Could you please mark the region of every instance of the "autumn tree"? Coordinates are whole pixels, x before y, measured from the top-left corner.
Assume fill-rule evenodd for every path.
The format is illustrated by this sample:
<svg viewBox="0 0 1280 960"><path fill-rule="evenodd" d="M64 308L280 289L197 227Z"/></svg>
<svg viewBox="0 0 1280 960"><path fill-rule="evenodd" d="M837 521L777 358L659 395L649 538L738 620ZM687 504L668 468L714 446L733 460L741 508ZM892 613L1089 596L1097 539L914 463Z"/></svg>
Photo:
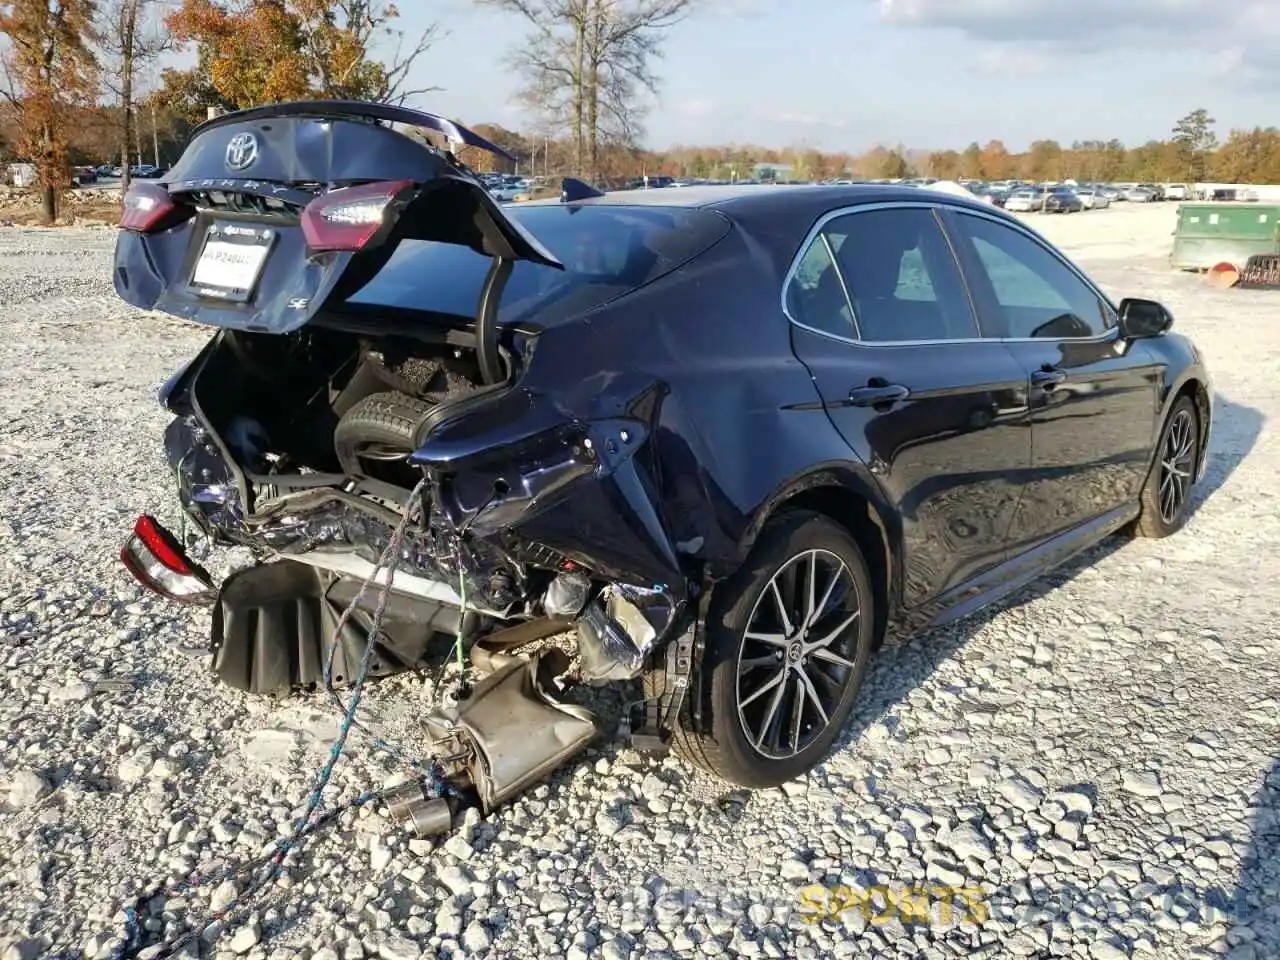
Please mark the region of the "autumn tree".
<svg viewBox="0 0 1280 960"><path fill-rule="evenodd" d="M1256 127L1250 130L1232 130L1226 142L1217 150L1212 159L1213 176L1220 181L1230 183L1238 182L1271 183L1280 182L1280 130L1274 127L1262 128Z"/></svg>
<svg viewBox="0 0 1280 960"><path fill-rule="evenodd" d="M982 150L977 142L971 142L961 154L960 175L965 178L981 178L984 174L982 159Z"/></svg>
<svg viewBox="0 0 1280 960"><path fill-rule="evenodd" d="M531 158L534 152L529 139L521 134L496 124L482 123L473 125L472 130L520 160L527 157ZM479 148L463 146L457 152L459 159L471 169L480 172L497 172L509 166L509 162L498 156Z"/></svg>
<svg viewBox="0 0 1280 960"><path fill-rule="evenodd" d="M896 150L889 150L885 154L879 166L878 177L892 179L901 179L908 176L909 168L907 161L903 153Z"/></svg>
<svg viewBox="0 0 1280 960"><path fill-rule="evenodd" d="M107 91L114 95L121 108L120 137L120 152L122 171L122 188L128 190L130 176L130 151L138 141L136 122L137 89L141 75L164 53L173 47L173 37L164 27L159 17L156 0L111 0L99 13L98 38L103 66L102 81Z"/></svg>
<svg viewBox="0 0 1280 960"><path fill-rule="evenodd" d="M92 51L94 0L13 0L0 4L0 30L10 41L3 55L4 94L18 116L19 150L35 164L41 192L44 219L51 222L57 216L57 190L72 185L67 140L76 109L92 105L97 85L97 62Z"/></svg>
<svg viewBox="0 0 1280 960"><path fill-rule="evenodd" d="M229 110L294 99L357 99L396 103L434 88L411 89L407 83L412 66L438 37L438 27L429 24L410 44L394 26L399 14L395 6L383 0L185 0L164 21L180 46L195 46L196 64L187 70L169 69L164 74L164 100L193 121L204 116L208 107ZM384 40L391 40L393 50L386 60L377 55Z"/></svg>
<svg viewBox="0 0 1280 960"><path fill-rule="evenodd" d="M1217 145L1217 140L1212 128L1215 121L1209 115L1207 110L1199 108L1189 113L1177 122L1172 133L1172 142L1176 148L1178 158L1184 168L1178 174L1193 182L1203 179L1208 156Z"/></svg>
<svg viewBox="0 0 1280 960"><path fill-rule="evenodd" d="M475 0L480 4L521 16L531 32L509 55L509 63L526 81L521 97L546 120L569 130L574 143L574 173L597 179L600 173L600 147L607 142L633 143L639 137L643 115L642 94L656 92L657 84L652 62L661 55L661 41L666 31L680 21L693 0Z"/></svg>
<svg viewBox="0 0 1280 960"><path fill-rule="evenodd" d="M980 150L980 164L984 176L993 179L1005 179L1011 176L1012 172L1009 153L1003 142L999 140L991 140Z"/></svg>
<svg viewBox="0 0 1280 960"><path fill-rule="evenodd" d="M961 171L962 164L960 155L954 150L932 151L926 159L925 166L928 176L944 179L953 180L963 175Z"/></svg>
<svg viewBox="0 0 1280 960"><path fill-rule="evenodd" d="M1032 143L1028 151L1027 166L1027 173L1033 178L1039 181L1056 180L1062 178L1062 147L1054 140L1039 140Z"/></svg>

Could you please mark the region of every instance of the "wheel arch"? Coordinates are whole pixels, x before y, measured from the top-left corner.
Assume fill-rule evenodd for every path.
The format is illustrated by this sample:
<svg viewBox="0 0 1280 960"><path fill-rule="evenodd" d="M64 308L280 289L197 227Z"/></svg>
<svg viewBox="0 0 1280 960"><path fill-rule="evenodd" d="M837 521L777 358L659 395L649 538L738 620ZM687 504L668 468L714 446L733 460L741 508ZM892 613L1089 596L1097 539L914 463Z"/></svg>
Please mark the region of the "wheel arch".
<svg viewBox="0 0 1280 960"><path fill-rule="evenodd" d="M1189 397L1195 405L1198 424L1198 448L1195 475L1197 479L1201 478L1207 460L1212 414L1212 402L1209 385L1206 378L1191 372L1168 392L1157 425L1156 442L1153 446L1153 462L1160 455L1157 447L1160 434L1172 408L1183 397Z"/></svg>
<svg viewBox="0 0 1280 960"><path fill-rule="evenodd" d="M806 510L828 517L847 531L859 546L871 575L874 597L876 643L882 642L896 606L898 586L901 582L900 561L901 526L870 483L846 468L827 467L801 477L778 490L758 511L741 545L740 553L744 561L760 532L770 520L785 511Z"/></svg>

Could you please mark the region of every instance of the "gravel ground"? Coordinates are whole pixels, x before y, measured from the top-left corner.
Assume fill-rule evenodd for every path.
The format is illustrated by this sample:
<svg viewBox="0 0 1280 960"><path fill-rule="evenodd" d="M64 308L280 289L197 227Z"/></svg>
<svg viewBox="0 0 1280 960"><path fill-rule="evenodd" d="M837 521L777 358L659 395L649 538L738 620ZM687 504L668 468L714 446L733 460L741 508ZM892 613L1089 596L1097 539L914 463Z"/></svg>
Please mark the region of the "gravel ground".
<svg viewBox="0 0 1280 960"><path fill-rule="evenodd" d="M1164 266L1174 219L1173 204L1031 219L1113 292L1161 298L1208 353L1218 395L1209 473L1188 529L1166 542L1111 541L1006 606L882 651L842 747L808 778L778 791L738 794L672 760L654 762L609 743L489 819L473 815L443 847L408 838L368 807L288 860L277 886L200 955L289 958L462 956L1011 956L1268 958L1280 955L1280 667L1279 523L1273 501L1280 447L1268 421L1280 413L1276 294L1216 290ZM176 517L161 458L156 386L201 344L207 331L124 307L109 290L110 231L4 229L0 241L0 684L0 958L108 957L122 930L124 902L157 883L259 853L299 812L338 728L336 716L319 697L263 702L218 687L205 669L208 620L142 594L120 569L115 552L140 507ZM874 901L821 924L805 923L801 891L812 882L865 890L940 885L982 888L982 908L933 909L932 924ZM431 685L418 676L371 686L366 717L413 750L409 716L429 700ZM173 932L236 893L227 883L149 903L147 929ZM335 774L332 801L390 781L399 770L357 738Z"/></svg>

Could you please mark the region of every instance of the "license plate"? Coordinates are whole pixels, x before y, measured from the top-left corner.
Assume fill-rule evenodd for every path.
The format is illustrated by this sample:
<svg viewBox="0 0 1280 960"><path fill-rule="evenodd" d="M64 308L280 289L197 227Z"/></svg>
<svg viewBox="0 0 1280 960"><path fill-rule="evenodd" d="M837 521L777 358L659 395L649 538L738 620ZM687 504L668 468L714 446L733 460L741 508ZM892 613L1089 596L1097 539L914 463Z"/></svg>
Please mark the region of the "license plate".
<svg viewBox="0 0 1280 960"><path fill-rule="evenodd" d="M226 224L215 224L210 227L192 273L191 285L202 295L240 301L249 299L264 268L275 234L272 229Z"/></svg>

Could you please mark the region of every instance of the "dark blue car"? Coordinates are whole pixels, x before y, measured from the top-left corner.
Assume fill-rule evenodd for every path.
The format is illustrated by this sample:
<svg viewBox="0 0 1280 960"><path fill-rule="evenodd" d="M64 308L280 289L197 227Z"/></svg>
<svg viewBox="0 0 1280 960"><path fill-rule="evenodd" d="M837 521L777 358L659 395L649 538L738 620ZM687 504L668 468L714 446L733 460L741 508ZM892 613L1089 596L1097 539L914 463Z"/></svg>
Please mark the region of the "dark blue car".
<svg viewBox="0 0 1280 960"><path fill-rule="evenodd" d="M1036 232L987 203L895 185L697 187L604 194L568 180L561 199L500 206L452 153L396 132L410 123L479 149L498 149L449 121L395 107L331 102L262 107L206 122L164 181L133 184L116 253L115 288L128 302L210 325L210 342L162 391L174 418L165 441L188 514L215 543L250 546L262 562L215 585L174 536L144 515L123 557L142 582L174 599L213 604L217 673L246 691L275 692L318 682L331 655L336 676L351 680L372 622L372 597L357 598L406 515L412 517L390 553L396 574L375 637L374 673L414 668L448 652L455 634L492 678L515 668L511 650L569 630L577 641L572 662L542 663L536 683L478 686L444 739L464 728L490 782L480 793L491 806L582 745L553 733L557 716L591 723L565 704L565 682L642 681L645 698L629 719L639 744L666 744L733 783L764 787L801 775L826 753L850 714L871 655L888 630L940 625L999 598L1116 530L1167 536L1186 522L1192 485L1203 473L1211 416L1211 385L1199 353L1152 300L1112 301ZM488 697L512 696L506 721L478 719Z"/></svg>

